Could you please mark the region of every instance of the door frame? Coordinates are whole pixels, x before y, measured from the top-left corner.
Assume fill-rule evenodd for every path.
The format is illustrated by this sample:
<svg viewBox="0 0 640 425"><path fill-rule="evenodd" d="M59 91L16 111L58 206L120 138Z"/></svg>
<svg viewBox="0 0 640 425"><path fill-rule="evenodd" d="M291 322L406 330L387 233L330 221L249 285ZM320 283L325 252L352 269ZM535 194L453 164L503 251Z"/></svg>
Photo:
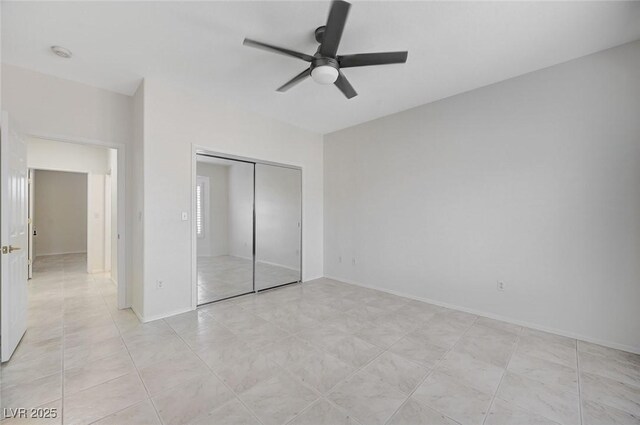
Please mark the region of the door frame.
<svg viewBox="0 0 640 425"><path fill-rule="evenodd" d="M118 266L117 287L117 304L119 309L129 308L131 304L130 285L127 279L126 249L127 231L126 223L127 219L126 211L126 176L127 172L126 163L126 145L122 143L110 142L98 140L40 133L28 132L24 136L59 142L93 146L114 149L117 151L117 227L118 234L117 249L117 262Z"/></svg>
<svg viewBox="0 0 640 425"><path fill-rule="evenodd" d="M190 187L191 199L191 252L192 310L196 310L198 306L197 301L197 246L196 223L196 200L195 193L197 182L197 155L199 154L217 157L223 159L259 164L276 166L298 170L301 172L301 199L300 238L300 274L302 283L303 269L303 250L304 226L303 222L304 208L304 189L302 183L304 180L304 174L303 167L295 165L263 160L250 157L246 157L213 150L202 145L192 144L191 160L191 183ZM255 264L255 250L256 248L255 237L255 168L254 166L254 191L253 248L254 266ZM254 277L254 294L255 292L255 275Z"/></svg>

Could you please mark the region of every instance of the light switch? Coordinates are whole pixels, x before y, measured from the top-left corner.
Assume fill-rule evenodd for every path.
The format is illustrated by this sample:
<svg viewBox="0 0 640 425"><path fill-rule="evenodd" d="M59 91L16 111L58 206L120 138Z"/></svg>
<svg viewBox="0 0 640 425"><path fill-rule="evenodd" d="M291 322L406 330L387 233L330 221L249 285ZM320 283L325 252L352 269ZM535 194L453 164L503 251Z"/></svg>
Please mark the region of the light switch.
<svg viewBox="0 0 640 425"><path fill-rule="evenodd" d="M188 219L188 213L186 212L182 212L181 217L182 221L187 221Z"/></svg>

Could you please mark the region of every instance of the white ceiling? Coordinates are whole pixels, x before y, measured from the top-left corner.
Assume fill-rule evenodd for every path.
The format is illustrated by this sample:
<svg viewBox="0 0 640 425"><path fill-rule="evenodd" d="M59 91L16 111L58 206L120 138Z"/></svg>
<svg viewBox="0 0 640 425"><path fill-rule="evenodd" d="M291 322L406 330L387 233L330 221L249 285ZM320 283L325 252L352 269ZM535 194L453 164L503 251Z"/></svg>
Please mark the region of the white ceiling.
<svg viewBox="0 0 640 425"><path fill-rule="evenodd" d="M8 63L126 94L133 94L142 77L155 77L172 81L188 90L206 92L222 100L318 133L326 133L632 41L640 38L640 2L354 2L339 50L341 54L404 49L409 51L408 64L350 69L343 71L360 95L347 101L335 87L316 85L310 78L283 95L274 90L305 68L305 62L242 46L244 36L313 54L317 46L312 30L325 23L329 2L4 2L2 12L2 61ZM62 60L47 50L53 43L73 50L73 60Z"/></svg>

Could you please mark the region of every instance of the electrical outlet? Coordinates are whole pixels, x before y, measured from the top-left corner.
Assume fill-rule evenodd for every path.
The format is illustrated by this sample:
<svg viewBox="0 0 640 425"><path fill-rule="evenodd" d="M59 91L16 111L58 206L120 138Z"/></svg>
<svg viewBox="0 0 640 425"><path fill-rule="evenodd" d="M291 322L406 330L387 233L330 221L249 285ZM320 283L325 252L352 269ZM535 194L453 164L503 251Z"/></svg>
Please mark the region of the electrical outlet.
<svg viewBox="0 0 640 425"><path fill-rule="evenodd" d="M352 265L356 265L356 258L354 258L356 257L352 258Z"/></svg>
<svg viewBox="0 0 640 425"><path fill-rule="evenodd" d="M504 282L500 281L497 281L497 290L500 291L504 291Z"/></svg>
<svg viewBox="0 0 640 425"><path fill-rule="evenodd" d="M157 280L156 284L156 288L159 289L163 289L164 287L164 282L160 280Z"/></svg>
<svg viewBox="0 0 640 425"><path fill-rule="evenodd" d="M342 263L342 256L339 256L338 258L338 262L341 263Z"/></svg>

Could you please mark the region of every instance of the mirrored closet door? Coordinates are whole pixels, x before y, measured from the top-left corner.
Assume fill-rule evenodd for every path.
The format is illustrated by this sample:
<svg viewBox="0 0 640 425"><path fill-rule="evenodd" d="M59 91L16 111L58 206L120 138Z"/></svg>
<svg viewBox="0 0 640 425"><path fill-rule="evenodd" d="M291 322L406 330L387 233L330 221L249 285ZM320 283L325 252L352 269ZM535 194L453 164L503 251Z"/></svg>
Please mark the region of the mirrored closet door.
<svg viewBox="0 0 640 425"><path fill-rule="evenodd" d="M301 281L301 235L302 171L298 168L198 154L196 158L195 216L197 305L200 305L270 288Z"/></svg>
<svg viewBox="0 0 640 425"><path fill-rule="evenodd" d="M253 292L253 214L254 192L254 164L245 162L198 155L196 171L196 239L197 261L197 301L198 305L247 293Z"/></svg>
<svg viewBox="0 0 640 425"><path fill-rule="evenodd" d="M295 282L300 282L301 278L301 211L302 193L301 170L285 167L262 164L256 164L255 173L255 230L256 234L255 277L255 287L257 291Z"/></svg>

